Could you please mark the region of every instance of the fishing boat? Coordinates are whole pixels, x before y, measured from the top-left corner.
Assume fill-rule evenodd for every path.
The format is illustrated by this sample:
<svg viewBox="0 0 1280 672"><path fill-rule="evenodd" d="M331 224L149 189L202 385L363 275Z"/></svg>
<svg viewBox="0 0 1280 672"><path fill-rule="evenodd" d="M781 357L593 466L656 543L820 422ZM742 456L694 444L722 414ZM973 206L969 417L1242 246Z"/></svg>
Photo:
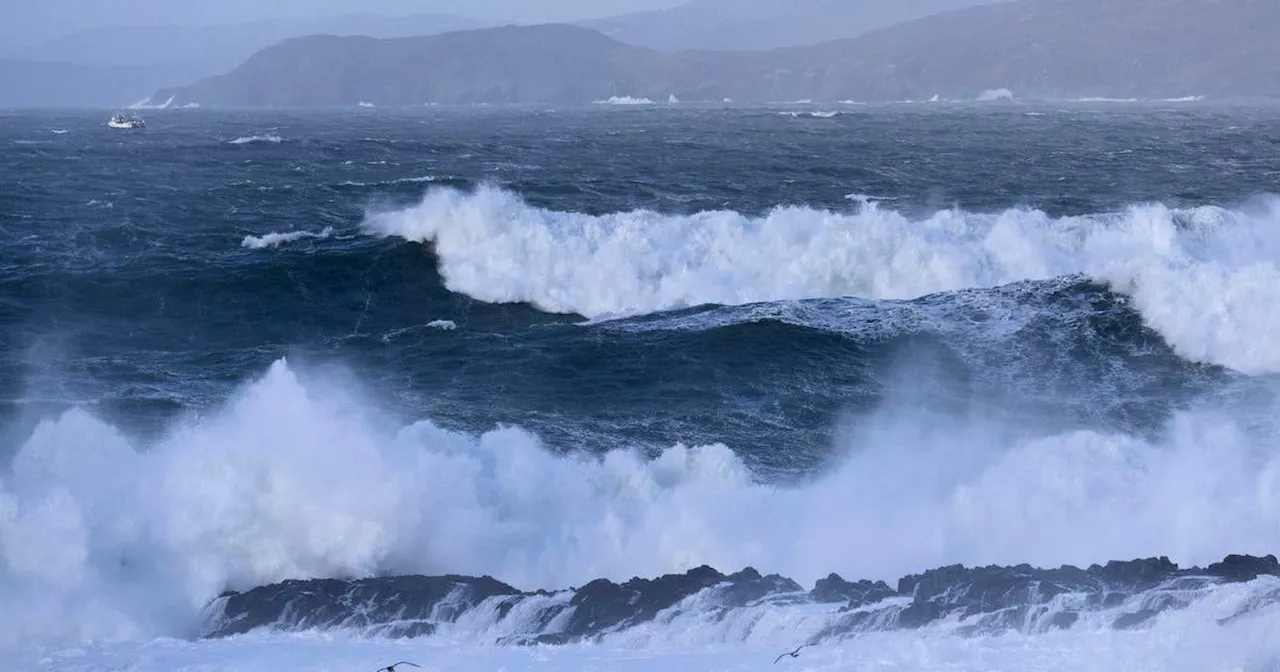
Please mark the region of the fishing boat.
<svg viewBox="0 0 1280 672"><path fill-rule="evenodd" d="M107 123L108 127L118 129L133 129L144 128L146 125L142 119L132 116L126 117L120 114L114 114Z"/></svg>

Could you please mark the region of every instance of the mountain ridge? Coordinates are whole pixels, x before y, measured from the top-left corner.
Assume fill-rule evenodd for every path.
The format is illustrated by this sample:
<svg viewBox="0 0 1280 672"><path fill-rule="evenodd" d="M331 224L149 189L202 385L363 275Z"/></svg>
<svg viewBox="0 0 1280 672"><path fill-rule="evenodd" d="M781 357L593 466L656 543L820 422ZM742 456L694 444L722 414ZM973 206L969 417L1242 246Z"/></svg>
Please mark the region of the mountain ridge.
<svg viewBox="0 0 1280 672"><path fill-rule="evenodd" d="M1280 96L1280 43L1268 36L1267 26L1280 25L1280 3L1240 0L1225 4L1214 0L1024 0L955 10L819 45L749 52L686 51L671 53L625 44L595 31L566 24L514 26L381 41L352 38L285 42L258 53L235 71L182 88L159 92L154 99L243 107L352 105L366 101L379 105L466 104L582 104L617 97L765 103L798 100L867 102L930 99L974 100L985 91L1008 89L1021 97L1055 99L1083 97L1146 98Z"/></svg>
<svg viewBox="0 0 1280 672"><path fill-rule="evenodd" d="M235 67L258 51L290 38L317 34L373 37L382 38L424 36L493 26L494 23L441 14L422 13L402 16L385 16L373 14L349 14L310 20L278 19L206 26L168 25L125 25L84 30L10 52L11 57L29 61L75 63L117 66L146 67L160 63L181 64L203 71L201 77L224 72Z"/></svg>
<svg viewBox="0 0 1280 672"><path fill-rule="evenodd" d="M311 20L278 19L209 26L158 25L124 26L88 29L26 47L11 49L0 57L0 105L43 106L125 105L146 97L158 88L202 79L232 70L260 51L291 37L310 34L367 35L374 37L421 36L490 26L494 24L442 14L418 14L394 17L368 14L350 14Z"/></svg>
<svg viewBox="0 0 1280 672"><path fill-rule="evenodd" d="M837 0L764 0L753 3L729 0L692 0L674 8L634 12L576 24L601 32L623 42L667 52L693 50L734 51L765 50L816 44L833 40L856 37L869 31L950 10L982 4L1008 2L1013 0L901 0L887 4L844 2Z"/></svg>

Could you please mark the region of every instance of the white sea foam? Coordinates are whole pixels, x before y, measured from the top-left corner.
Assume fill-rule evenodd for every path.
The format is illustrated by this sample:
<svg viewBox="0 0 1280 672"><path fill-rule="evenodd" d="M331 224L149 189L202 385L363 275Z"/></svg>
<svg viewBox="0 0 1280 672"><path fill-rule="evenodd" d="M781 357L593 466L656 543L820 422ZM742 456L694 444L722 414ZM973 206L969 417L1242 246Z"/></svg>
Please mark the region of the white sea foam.
<svg viewBox="0 0 1280 672"><path fill-rule="evenodd" d="M40 424L17 453L0 485L0 649L47 640L93 641L186 635L201 607L219 592L290 578L359 576L400 572L488 574L523 588L576 586L596 577L619 579L684 570L705 562L729 571L747 565L791 576L807 584L828 573L883 579L951 562L1056 565L1164 555L1185 564L1213 562L1229 552L1267 553L1280 544L1280 458L1272 449L1276 436L1218 409L1183 410L1153 439L1081 431L1022 440L974 419L921 421L919 401L905 395L844 433L848 454L817 481L787 488L758 483L736 455L724 446L672 447L653 460L620 448L596 456L558 455L520 428L501 428L476 437L445 430L426 420L405 426L385 419L345 381L302 375L281 360L216 412L181 425L146 450L84 411L74 410Z"/></svg>
<svg viewBox="0 0 1280 672"><path fill-rule="evenodd" d="M653 105L655 102L648 98L640 98L628 96L615 96L605 100L597 100L594 104L607 105L632 106L635 105Z"/></svg>
<svg viewBox="0 0 1280 672"><path fill-rule="evenodd" d="M877 202L884 201L893 201L898 199L897 197L883 196L878 196L856 193L853 193L844 195L844 199L856 202L864 206Z"/></svg>
<svg viewBox="0 0 1280 672"><path fill-rule="evenodd" d="M1076 629L1044 635L965 638L940 635L933 627L911 632L872 633L848 642L805 647L798 658L772 663L781 652L792 650L807 632L802 615L781 611L746 626L749 642L716 642L714 630L722 624L710 619L650 630L652 637L635 640L608 638L603 644L554 647L498 647L428 640L371 641L331 635L253 635L216 641L188 642L173 640L120 644L87 644L60 651L37 651L9 660L11 672L126 670L134 672L268 672L370 670L400 659L415 662L427 670L459 672L513 670L646 672L775 669L832 672L1036 670L1046 672L1114 672L1118 670L1162 670L1172 672L1270 672L1280 666L1280 613L1273 611L1223 627L1214 621L1228 611L1234 595L1223 595L1180 613L1163 615L1152 629L1123 632Z"/></svg>
<svg viewBox="0 0 1280 672"><path fill-rule="evenodd" d="M265 135L256 135L239 137L233 140L229 141L229 144L238 145L242 145L260 143L280 144L283 140L280 135L272 134Z"/></svg>
<svg viewBox="0 0 1280 672"><path fill-rule="evenodd" d="M1013 92L1006 88L987 90L978 95L977 101L982 102L989 102L1003 100L1012 100L1014 96Z"/></svg>
<svg viewBox="0 0 1280 672"><path fill-rule="evenodd" d="M783 116L788 116L795 118L804 117L826 119L834 118L842 114L840 111L791 111L778 113Z"/></svg>
<svg viewBox="0 0 1280 672"><path fill-rule="evenodd" d="M430 328L448 331L452 331L457 329L457 325L454 321L448 320L436 320L425 325Z"/></svg>
<svg viewBox="0 0 1280 672"><path fill-rule="evenodd" d="M352 181L350 180L339 183L343 186L355 186L362 187L382 185L392 185L414 183L427 183L436 181L438 178L434 176L429 175L425 176L420 176L397 178L389 180L372 182ZM348 161L347 164L352 163Z"/></svg>
<svg viewBox="0 0 1280 672"><path fill-rule="evenodd" d="M258 236L248 235L242 241L242 247L257 250L277 247L283 244L289 243L308 238L322 239L330 237L333 232L332 227L327 227L319 232L304 231L274 232Z"/></svg>
<svg viewBox="0 0 1280 672"><path fill-rule="evenodd" d="M592 318L638 314L710 303L729 304L853 295L871 299L909 299L932 293L1081 274L1106 282L1131 297L1145 320L1185 358L1227 366L1246 373L1280 372L1280 348L1272 336L1280 331L1280 199L1268 197L1236 210L1210 206L1177 211L1158 204L1134 206L1119 212L1056 219L1036 210L1014 209L988 214L946 210L916 218L869 203L850 213L799 207L779 207L758 218L723 210L678 217L643 210L598 216L533 208L511 193L489 186L470 193L434 188L413 208L369 214L363 226L370 233L433 243L448 288L488 302L530 302L549 311L582 314Z"/></svg>

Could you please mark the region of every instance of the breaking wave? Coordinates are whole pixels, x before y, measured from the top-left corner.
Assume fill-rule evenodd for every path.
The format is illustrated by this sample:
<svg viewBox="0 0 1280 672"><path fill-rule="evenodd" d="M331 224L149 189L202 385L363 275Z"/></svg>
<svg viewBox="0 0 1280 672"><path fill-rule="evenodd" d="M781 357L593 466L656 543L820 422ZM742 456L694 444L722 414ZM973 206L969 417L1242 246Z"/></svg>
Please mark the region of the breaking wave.
<svg viewBox="0 0 1280 672"><path fill-rule="evenodd" d="M239 137L233 140L229 141L229 144L237 145L241 145L261 143L280 144L283 140L279 135L271 134L266 135L259 135Z"/></svg>
<svg viewBox="0 0 1280 672"><path fill-rule="evenodd" d="M439 178L432 175L420 176L397 178L389 180L369 182L347 180L340 183L340 186L355 187L365 187L385 185L394 185L416 183L428 183L437 181Z"/></svg>
<svg viewBox="0 0 1280 672"><path fill-rule="evenodd" d="M1014 99L1014 94L1010 89L1004 88L983 91L977 96L976 100L980 102L1006 101Z"/></svg>
<svg viewBox="0 0 1280 672"><path fill-rule="evenodd" d="M285 233L273 232L259 236L247 235L242 241L242 247L256 250L277 247L284 244L310 238L315 239L322 239L330 237L333 232L333 227L327 227L319 232L301 231L283 232Z"/></svg>
<svg viewBox="0 0 1280 672"><path fill-rule="evenodd" d="M851 213L800 207L778 207L757 218L726 210L679 216L640 210L597 216L531 207L513 192L483 186L472 193L432 188L418 206L369 214L362 226L368 233L433 244L447 288L488 302L529 302L544 310L603 318L641 314L711 303L726 304L848 296L882 300L910 299L934 293L1085 274L1131 297L1144 319L1185 359L1225 366L1249 374L1280 372L1280 349L1271 336L1280 331L1280 200L1270 196L1242 209L1203 207L1179 210L1156 204L1136 205L1119 212L1056 218L1037 210L1013 209L990 214L951 209L916 218L868 201Z"/></svg>
<svg viewBox="0 0 1280 672"><path fill-rule="evenodd" d="M839 111L790 111L788 112L780 112L779 115L784 116L788 116L794 118L811 118L826 119L835 118L843 113Z"/></svg>
<svg viewBox="0 0 1280 672"><path fill-rule="evenodd" d="M226 589L245 589L291 578L371 576L404 573L490 575L526 589L565 587L601 577L617 580L682 571L704 563L723 568L758 567L809 583L829 573L883 579L954 562L1055 565L1165 555L1177 562L1206 564L1230 552L1266 554L1280 542L1280 458L1270 449L1277 433L1213 407L1182 411L1152 438L1084 431L1021 439L975 420L923 419L911 398L887 406L846 433L846 457L813 482L787 487L760 482L727 446L673 446L654 457L604 445L597 454L558 454L524 429L509 426L476 436L446 430L427 420L406 425L386 419L349 380L300 372L280 360L215 413L183 422L153 446L135 446L116 429L80 409L41 423L15 456L0 485L0 646L63 637L78 641L190 634L208 602Z"/></svg>
<svg viewBox="0 0 1280 672"><path fill-rule="evenodd" d="M606 100L601 100L595 101L595 104L604 105L618 105L623 106L646 105L655 105L654 101L648 98L625 96L614 96Z"/></svg>

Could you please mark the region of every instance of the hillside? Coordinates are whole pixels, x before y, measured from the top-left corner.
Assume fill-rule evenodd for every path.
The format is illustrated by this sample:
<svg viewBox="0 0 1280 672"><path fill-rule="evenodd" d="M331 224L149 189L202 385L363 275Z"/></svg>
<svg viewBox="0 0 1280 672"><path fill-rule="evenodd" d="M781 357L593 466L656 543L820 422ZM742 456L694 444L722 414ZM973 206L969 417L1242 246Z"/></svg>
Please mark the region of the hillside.
<svg viewBox="0 0 1280 672"><path fill-rule="evenodd" d="M625 95L651 87L668 69L667 56L614 41L594 32L562 24L457 32L433 37L379 40L365 37L314 36L290 40L260 52L230 74L206 79L189 88L157 93L155 100L176 96L175 102L200 102L204 104L260 106L316 106L349 105L367 101L383 105L419 105L425 102L460 103L509 103L589 101L598 96Z"/></svg>
<svg viewBox="0 0 1280 672"><path fill-rule="evenodd" d="M358 35L389 37L429 35L483 26L480 22L445 15L423 14L408 16L349 15L315 20L277 20L202 27L172 26L133 26L101 28L83 31L12 52L5 71L7 87L0 94L0 104L61 106L68 105L121 105L143 98L158 88L188 82L229 71L260 50L291 37L313 34ZM39 77L23 76L23 72L41 72Z"/></svg>
<svg viewBox="0 0 1280 672"><path fill-rule="evenodd" d="M312 20L273 20L210 26L123 26L100 28L77 32L14 53L23 60L121 66L149 67L161 64L176 65L199 72L199 77L223 73L242 63L257 51L290 38L316 34L335 35L358 35L382 38L421 36L486 27L482 22L447 15L427 14L393 17L368 14L355 14Z"/></svg>
<svg viewBox="0 0 1280 672"><path fill-rule="evenodd" d="M395 40L319 37L296 39L262 51L231 73L155 96L208 105L255 106L307 106L352 105L363 100L380 105L495 103L583 103L615 96L714 101L765 102L803 99L875 101L930 98L973 99L985 90L1009 88L1021 97L1062 99L1080 97L1280 96L1280 43L1272 39L1270 27L1280 25L1280 4L1269 0L1024 0L1014 3L967 8L882 29L854 39L770 51L665 53L622 43L587 29L561 25L501 28Z"/></svg>
<svg viewBox="0 0 1280 672"><path fill-rule="evenodd" d="M623 42L665 51L700 50L761 50L805 45L858 36L870 31L953 9L1008 0L898 0L889 3L864 0L693 0L671 9L632 13L580 24Z"/></svg>
<svg viewBox="0 0 1280 672"><path fill-rule="evenodd" d="M937 15L868 34L861 39L826 45L823 52L833 65L825 74L828 91L843 90L849 81L857 81L857 94L869 97L963 96L979 90L1009 88L1021 95L1049 98L1103 97L1280 96L1280 43L1274 39L1274 27L1280 24L1280 3L1272 0L1024 0L1016 3L971 8Z"/></svg>

